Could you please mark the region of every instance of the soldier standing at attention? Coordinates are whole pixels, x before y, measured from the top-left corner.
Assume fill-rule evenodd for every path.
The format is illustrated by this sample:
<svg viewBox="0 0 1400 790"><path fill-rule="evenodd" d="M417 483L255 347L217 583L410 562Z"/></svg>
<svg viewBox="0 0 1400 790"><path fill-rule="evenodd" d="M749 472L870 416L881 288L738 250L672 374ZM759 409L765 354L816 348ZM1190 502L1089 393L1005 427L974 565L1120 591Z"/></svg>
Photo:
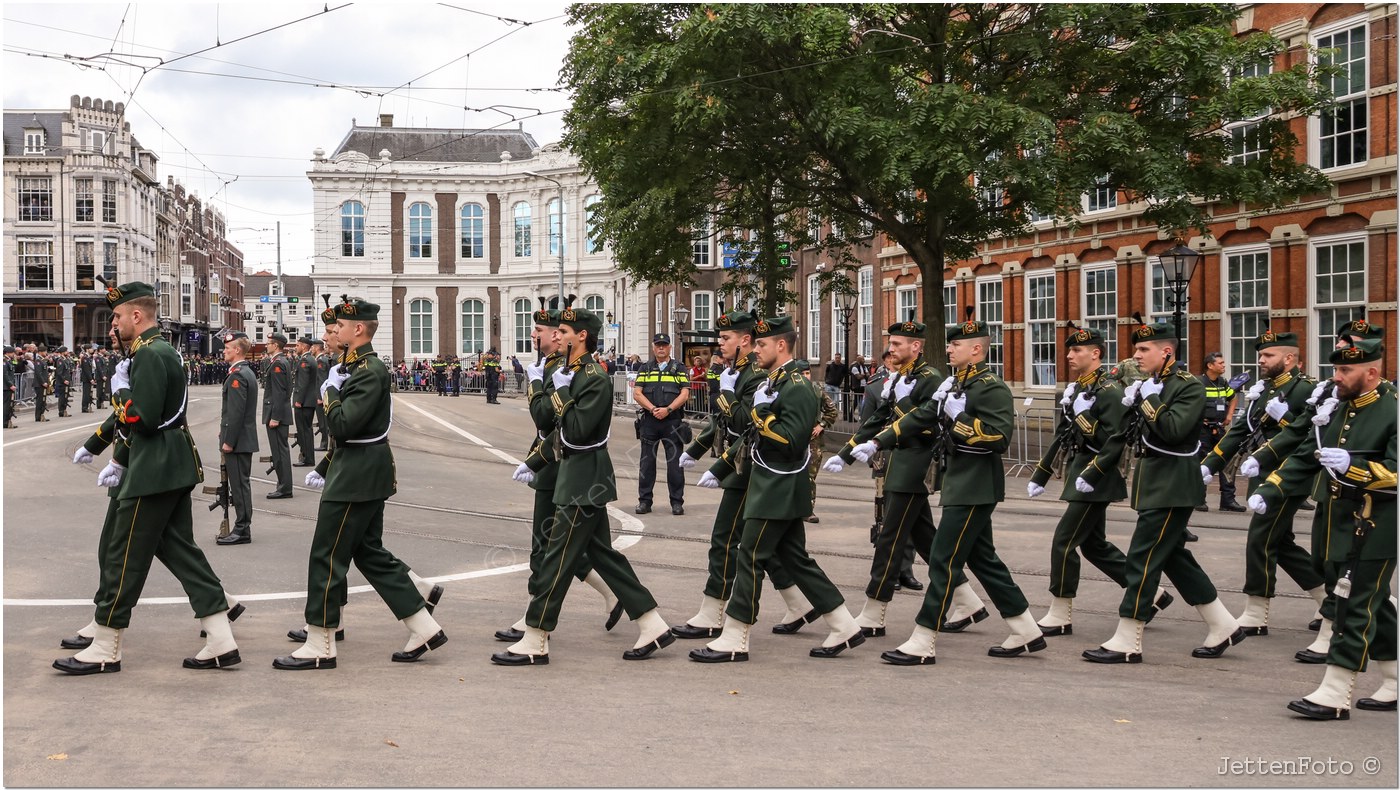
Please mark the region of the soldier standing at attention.
<svg viewBox="0 0 1400 790"><path fill-rule="evenodd" d="M17 392L17 379L14 360L15 354L15 349L8 345L4 347L4 364L3 417L3 428L8 429L17 427L13 424L14 403Z"/></svg>
<svg viewBox="0 0 1400 790"><path fill-rule="evenodd" d="M325 413L324 404L320 396L320 388L327 378L328 372L331 365L330 356L326 351L325 342L322 338L313 338L311 342L313 355L316 361L316 382L314 391L316 400L315 411L315 418L316 432L319 438L316 447L319 451L326 452L328 434L325 424Z"/></svg>
<svg viewBox="0 0 1400 790"><path fill-rule="evenodd" d="M235 511L236 521L229 534L216 539L217 545L235 545L251 543L252 498L250 478L254 453L258 452L257 421L258 385L256 376L245 360L252 346L244 332L230 332L224 336L223 359L230 365L223 385L220 431L220 450L223 456L231 503Z"/></svg>
<svg viewBox="0 0 1400 790"><path fill-rule="evenodd" d="M265 362L265 387L263 405L263 417L277 483L276 490L266 495L267 500L293 497L289 437L291 412L292 368L287 356L283 352L288 339L280 333L274 333L269 336Z"/></svg>
<svg viewBox="0 0 1400 790"><path fill-rule="evenodd" d="M287 670L334 669L342 605L347 593L346 575L352 561L410 633L406 646L390 656L393 662L413 662L447 642L409 568L382 546L384 501L396 492L395 464L388 439L393 416L388 370L371 345L377 329L379 306L356 298L335 307L336 337L347 350L342 362L330 369L322 394L336 447L326 465L327 474L308 473L307 485L323 489L308 564L308 595L305 609L306 633L304 644L288 656L275 658L273 668Z"/></svg>
<svg viewBox="0 0 1400 790"><path fill-rule="evenodd" d="M804 519L808 523L819 523L820 519L815 513L816 485L816 477L821 465L823 455L822 438L824 431L832 426L837 418L837 407L820 385L811 381L810 363L806 360L796 360L797 369L812 386L819 399L820 412L817 425L813 427L810 443L811 457L808 469L809 482L811 487L811 507L813 512Z"/></svg>
<svg viewBox="0 0 1400 790"><path fill-rule="evenodd" d="M55 388L60 418L71 416L68 412L71 392L71 379L73 371L73 365L66 346L60 346L55 357L54 374Z"/></svg>
<svg viewBox="0 0 1400 790"><path fill-rule="evenodd" d="M682 515L684 511L684 475L678 461L683 449L678 431L683 419L683 408L689 397L689 375L682 364L670 358L671 338L664 333L653 336L654 361L643 365L634 382L633 398L644 412L641 416L641 452L639 466L639 503L634 511L639 514L651 512L657 463L656 452L658 442L663 446L670 503L673 515Z"/></svg>
<svg viewBox="0 0 1400 790"><path fill-rule="evenodd" d="M51 389L50 381L52 372L44 351L40 349L34 353L31 365L33 372L32 384L35 403L35 422L50 421L46 414L47 406L47 394Z"/></svg>
<svg viewBox="0 0 1400 790"><path fill-rule="evenodd" d="M315 441L313 424L315 415L315 403L319 395L316 368L316 358L311 352L311 337L306 336L296 339L296 358L290 362L294 367L292 402L297 437L298 457L295 467L315 467L314 447Z"/></svg>
<svg viewBox="0 0 1400 790"><path fill-rule="evenodd" d="M638 623L640 632L636 645L622 654L625 660L645 660L675 640L649 591L640 583L626 558L612 546L605 504L616 499L615 475L607 448L611 426L612 390L609 378L594 358L603 320L590 311L566 306L560 313L559 342L570 353L551 377L555 389L550 397L558 424L556 430L562 453L554 493L555 514L548 530L537 585L532 591L522 638L503 652L492 655L491 661L501 665L548 664L548 636L554 629L569 586L567 578L583 566L585 552L594 564L612 563L619 573L608 582L630 617Z"/></svg>
<svg viewBox="0 0 1400 790"><path fill-rule="evenodd" d="M1136 361L1144 372L1153 371L1150 377L1127 387L1122 403L1129 408L1124 429L1112 436L1102 454L1106 462L1087 466L1074 483L1079 491L1090 494L1106 482L1109 466L1140 443L1142 454L1133 476L1129 503L1139 514L1127 554L1127 585L1119 610L1119 622L1114 636L1099 647L1084 651L1083 658L1096 663L1141 663L1143 655L1142 640L1143 627L1152 614L1161 576L1165 573L1187 603L1195 607L1209 628L1202 646L1192 650L1193 658L1217 658L1246 636L1220 600L1213 583L1185 545L1184 529L1193 509L1204 501L1205 490L1196 461L1205 400L1205 387L1201 380L1175 368L1174 360L1178 340L1170 323L1144 324L1136 313L1140 326L1132 334Z"/></svg>
<svg viewBox="0 0 1400 790"><path fill-rule="evenodd" d="M94 411L93 402L94 390L93 386L97 352L95 344L89 348L84 349L80 359L80 384L82 391L81 409L84 414Z"/></svg>
<svg viewBox="0 0 1400 790"><path fill-rule="evenodd" d="M102 569L91 643L75 655L53 662L56 669L75 675L120 671L123 635L144 585L152 560L159 555L184 588L206 634L206 645L193 657L184 659L186 669L226 668L241 661L231 628L228 598L202 551L193 542L190 490L203 478L197 451L186 426L187 384L179 354L161 336L156 321L158 305L152 286L135 282L107 290L106 298L117 333L131 351L113 372L114 424L129 432L126 466L113 469L119 489L115 523L105 550L98 550Z"/></svg>
<svg viewBox="0 0 1400 790"><path fill-rule="evenodd" d="M817 397L809 382L798 373L792 350L797 337L790 317L758 321L753 329L757 365L770 373L753 394L748 419L755 432L747 451L752 468L743 508L744 526L737 554L738 570L720 638L689 654L694 661L712 663L748 660L750 628L757 619L762 578L772 558L777 557L814 608L827 623L831 631L821 646L810 649L811 657L831 658L864 642L865 637L847 609L840 592L806 551L804 519L810 512L807 471L812 428L817 424Z"/></svg>

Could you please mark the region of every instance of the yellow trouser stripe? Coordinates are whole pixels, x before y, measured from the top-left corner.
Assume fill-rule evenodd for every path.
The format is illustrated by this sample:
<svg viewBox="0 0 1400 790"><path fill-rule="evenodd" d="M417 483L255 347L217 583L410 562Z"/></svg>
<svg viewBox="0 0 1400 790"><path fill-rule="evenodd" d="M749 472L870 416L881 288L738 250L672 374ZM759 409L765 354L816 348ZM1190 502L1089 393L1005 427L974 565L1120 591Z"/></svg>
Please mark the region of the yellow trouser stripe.
<svg viewBox="0 0 1400 790"><path fill-rule="evenodd" d="M953 580L952 567L959 548L976 510L976 506L973 506L960 530L954 549L948 560L946 568L947 580L941 605L940 625L947 612L948 599L953 589Z"/></svg>
<svg viewBox="0 0 1400 790"><path fill-rule="evenodd" d="M142 498L138 497L132 516L131 524L129 526L126 547L123 554L123 566L113 603L110 609L106 624L109 627L124 585L125 575L129 557L130 546Z"/></svg>
<svg viewBox="0 0 1400 790"><path fill-rule="evenodd" d="M1157 539L1154 543L1153 547L1149 550L1143 565L1143 574L1135 598L1135 605L1133 619L1139 620L1138 613L1140 609L1141 597L1147 574L1146 570L1150 565L1152 556L1163 537L1168 524L1170 523L1171 511L1168 510L1167 516L1164 520Z"/></svg>
<svg viewBox="0 0 1400 790"><path fill-rule="evenodd" d="M337 534L331 550L328 565L328 575L323 588L323 619L320 627L324 629L328 627L326 623L329 603L329 593L334 572L335 553L343 533L344 527L353 504L347 503L341 522L337 530Z"/></svg>
<svg viewBox="0 0 1400 790"><path fill-rule="evenodd" d="M1056 597L1063 597L1063 591L1066 579L1066 573L1065 568L1069 557L1075 550L1076 543L1075 541L1089 513L1089 509L1087 506L1081 513L1081 517L1075 527L1065 548L1065 550L1061 558L1061 565L1060 572L1061 582L1059 591Z"/></svg>
<svg viewBox="0 0 1400 790"><path fill-rule="evenodd" d="M546 595L545 602L541 612L541 623L547 617L547 613L553 594L564 571L564 564L563 560L566 555L573 531L578 522L576 518L570 518L563 548L560 554L561 559L556 570L556 574ZM581 508L573 508L572 510L581 512Z"/></svg>
<svg viewBox="0 0 1400 790"><path fill-rule="evenodd" d="M908 513L914 502L912 495L907 502L905 510L899 521L899 525L895 533L895 537L891 545L891 549L879 582L877 587L883 587L893 563L895 555L903 528L907 520Z"/></svg>
<svg viewBox="0 0 1400 790"><path fill-rule="evenodd" d="M750 610L750 616L755 616L757 612L757 601L760 590L756 575L756 554L769 522L765 519L760 529L754 545L754 549L750 554L751 559L750 564L750 571L753 582L751 591Z"/></svg>
<svg viewBox="0 0 1400 790"><path fill-rule="evenodd" d="M727 578L727 569L731 554L737 551L737 545L732 551L728 548L732 543L732 539L740 524L747 495L746 491L742 496L732 521L730 529L725 541L726 550L724 554L724 561L722 566L721 583L721 600L727 600L732 591L725 588L725 578Z"/></svg>
<svg viewBox="0 0 1400 790"><path fill-rule="evenodd" d="M1265 536L1264 557L1264 568L1265 580L1264 597L1271 597L1277 574L1276 561L1273 557L1273 535L1278 526L1281 516L1287 505L1285 501L1276 511Z"/></svg>
<svg viewBox="0 0 1400 790"><path fill-rule="evenodd" d="M1367 604L1367 623L1362 633L1362 648L1361 657L1358 663L1358 671L1364 672L1369 659L1369 639L1367 635L1374 620L1375 610L1375 600L1380 591L1380 585L1377 584ZM1390 565L1388 559L1383 565L1380 573L1377 577L1378 580L1389 579Z"/></svg>

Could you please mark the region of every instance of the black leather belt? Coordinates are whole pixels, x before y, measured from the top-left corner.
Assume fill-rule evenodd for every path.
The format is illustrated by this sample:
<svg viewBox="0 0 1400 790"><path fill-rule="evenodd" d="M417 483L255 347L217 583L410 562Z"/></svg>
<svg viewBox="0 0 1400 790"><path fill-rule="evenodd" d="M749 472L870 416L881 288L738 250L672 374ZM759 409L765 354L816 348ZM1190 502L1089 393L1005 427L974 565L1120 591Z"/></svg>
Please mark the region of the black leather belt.
<svg viewBox="0 0 1400 790"><path fill-rule="evenodd" d="M1328 480L1328 493L1335 499L1359 502L1364 501L1364 496L1369 495L1373 501L1395 501L1397 492L1386 490L1375 490L1365 489L1343 484L1335 480Z"/></svg>

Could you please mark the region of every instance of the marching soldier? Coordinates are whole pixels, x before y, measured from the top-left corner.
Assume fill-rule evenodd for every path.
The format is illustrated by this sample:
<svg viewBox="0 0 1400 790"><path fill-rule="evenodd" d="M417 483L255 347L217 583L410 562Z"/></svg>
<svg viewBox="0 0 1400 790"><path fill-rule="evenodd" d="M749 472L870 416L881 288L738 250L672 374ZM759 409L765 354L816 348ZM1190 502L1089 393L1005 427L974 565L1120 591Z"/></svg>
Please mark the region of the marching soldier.
<svg viewBox="0 0 1400 790"><path fill-rule="evenodd" d="M263 405L263 418L277 484L276 490L266 495L267 500L293 497L289 440L291 412L292 367L283 351L288 339L280 333L274 333L269 336L267 358L265 362L265 385Z"/></svg>
<svg viewBox="0 0 1400 790"><path fill-rule="evenodd" d="M1074 482L1079 492L1092 493L1108 482L1108 469L1126 452L1141 453L1130 491L1130 503L1139 515L1127 555L1127 585L1119 610L1119 623L1113 637L1099 647L1084 651L1083 658L1098 663L1141 663L1143 627L1153 613L1161 575L1165 573L1188 604L1195 607L1209 628L1202 646L1192 650L1193 658L1217 658L1246 635L1219 599L1213 583L1185 545L1184 529L1193 509L1204 502L1205 487L1196 467L1201 420L1205 405L1204 383L1173 365L1178 340L1170 323L1145 324L1135 315L1141 326L1132 333L1136 361L1143 371L1152 371L1151 377L1127 386L1122 402L1129 410L1123 429L1110 437L1101 455L1105 462L1087 466Z"/></svg>
<svg viewBox="0 0 1400 790"><path fill-rule="evenodd" d="M1314 431L1256 490L1248 502L1257 515L1286 506L1287 494L1316 480L1312 494L1320 503L1314 522L1314 547L1320 547L1327 578L1335 593L1335 625L1326 652L1327 665L1320 688L1287 706L1292 711L1313 719L1349 719L1355 677L1374 659L1383 679L1377 694L1357 701L1357 707L1366 710L1396 710L1396 607L1389 590L1396 557L1396 441L1397 397L1395 389L1383 383L1380 370L1385 351L1381 339L1361 339L1332 352L1334 391L1320 403L1311 419Z"/></svg>
<svg viewBox="0 0 1400 790"><path fill-rule="evenodd" d="M560 313L559 340L568 353L551 377L555 389L550 398L557 422L556 431L562 454L554 492L555 515L549 527L539 573L540 584L532 591L522 638L490 659L500 665L548 664L548 634L554 630L568 587L566 577L582 567L585 551L594 564L612 563L619 572L608 583L630 617L638 623L640 634L636 645L622 654L625 660L645 660L675 640L649 591L640 583L626 558L612 546L605 505L617 498L613 468L607 448L611 422L612 392L608 376L592 356L598 345L603 320L590 311L566 306Z"/></svg>
<svg viewBox="0 0 1400 790"><path fill-rule="evenodd" d="M342 604L347 594L347 572L352 561L410 633L404 649L391 654L393 662L414 662L447 642L447 636L430 614L432 605L407 567L384 547L382 541L385 500L396 492L395 466L388 438L393 417L388 370L371 343L378 327L379 306L356 298L335 307L336 336L346 351L342 362L331 369L321 394L336 447L324 461L327 474L309 473L306 482L310 487L323 489L309 556L304 644L290 655L274 659L273 667L285 670L333 669L336 665ZM433 586L433 598L440 596L441 588Z"/></svg>
<svg viewBox="0 0 1400 790"><path fill-rule="evenodd" d="M1072 322L1065 340L1066 358L1073 379L1059 400L1061 419L1054 441L1036 466L1028 486L1028 495L1033 498L1045 493L1044 485L1054 474L1069 482L1078 479L1089 465L1105 473L1092 492L1081 492L1072 482L1065 485L1060 498L1069 504L1056 526L1051 548L1050 579L1051 605L1048 613L1037 622L1045 636L1072 635L1072 607L1079 582L1080 554L1122 588L1126 586L1126 556L1106 538L1106 515L1108 504L1126 499L1127 492L1117 459L1104 456L1107 440L1121 429L1125 416L1122 385L1108 376L1101 364L1106 342L1098 329L1076 327ZM1167 607L1175 599L1160 588L1149 616Z"/></svg>
<svg viewBox="0 0 1400 790"><path fill-rule="evenodd" d="M206 634L205 646L182 665L192 669L227 668L241 661L230 625L229 600L202 551L193 542L190 490L203 478L197 451L186 425L187 386L179 354L161 336L156 321L158 306L152 286L136 282L108 289L106 297L120 340L129 345L129 356L113 371L114 425L128 432L127 465L108 465L119 491L114 525L99 556L102 568L91 642L74 656L54 661L54 667L69 674L91 674L121 671L122 639L154 558L158 555L182 584Z"/></svg>
<svg viewBox="0 0 1400 790"><path fill-rule="evenodd" d="M876 536L864 607L856 620L867 637L884 637L887 631L887 608L899 583L898 575L908 546L931 564L930 552L934 544L935 528L928 500L930 489L930 470L934 470L932 490L937 490L937 460L940 439L932 429L900 432L885 451L883 522ZM827 461L824 470L838 473L855 459L855 449L868 443L920 404L930 401L944 377L923 358L925 325L911 319L888 327L890 355L896 371L886 377L876 405L840 453ZM962 625L943 623L943 630L959 630L989 615L960 567L952 579L954 610L948 617Z"/></svg>
<svg viewBox="0 0 1400 790"><path fill-rule="evenodd" d="M252 511L251 476L253 454L258 451L257 423L258 379L246 361L252 345L244 332L231 332L225 335L222 356L230 366L222 390L222 405L219 441L229 488L229 496L236 515L235 525L229 534L216 539L217 545L237 545L250 543Z"/></svg>
<svg viewBox="0 0 1400 790"><path fill-rule="evenodd" d="M316 430L319 440L316 446L319 451L323 452L327 451L327 443L328 433L325 426L325 413L324 404L319 395L320 388L327 378L329 369L332 363L323 338L312 338L312 352L316 360L316 382L315 386L316 398L315 414L316 420Z"/></svg>
<svg viewBox="0 0 1400 790"><path fill-rule="evenodd" d="M289 364L294 365L294 380L292 394L292 403L297 434L298 459L294 467L315 467L313 422L315 415L315 402L319 395L316 357L311 353L312 340L308 335L296 340L296 359Z"/></svg>
<svg viewBox="0 0 1400 790"><path fill-rule="evenodd" d="M790 317L758 321L754 326L756 363L769 372L765 381L753 393L748 419L755 432L746 450L752 467L742 510L744 525L737 554L738 569L720 637L689 654L692 660L708 663L748 660L750 627L757 620L761 579L776 556L831 631L821 646L810 649L811 657L831 658L866 641L846 607L842 595L806 551L803 520L810 512L807 471L812 427L817 424L817 398L811 386L797 371L792 350L797 338Z"/></svg>
<svg viewBox="0 0 1400 790"><path fill-rule="evenodd" d="M1266 331L1255 340L1260 379L1246 392L1243 416L1235 421L1202 462L1200 470L1206 485L1218 473L1223 479L1234 477L1238 459L1248 458L1260 445L1303 416L1316 380L1304 373L1299 365L1299 346L1296 334ZM1247 598L1244 612L1236 619L1248 636L1267 636L1270 601L1276 594L1276 575L1279 566L1321 606L1325 597L1324 581L1308 552L1295 542L1292 520L1307 495L1302 486L1292 489L1285 501L1268 514L1252 514L1247 536L1244 592ZM1252 496L1261 479L1253 474L1247 478L1247 492ZM1261 470L1265 475L1273 473L1283 459L1277 459Z"/></svg>
<svg viewBox="0 0 1400 790"><path fill-rule="evenodd" d="M819 523L820 519L815 513L816 487L816 477L821 465L823 455L822 438L824 431L832 426L837 418L837 407L820 385L812 382L809 362L805 360L796 360L797 369L812 386L819 399L819 414L818 423L813 428L810 443L811 458L809 463L808 474L811 491L811 500L812 514L805 518L806 523Z"/></svg>

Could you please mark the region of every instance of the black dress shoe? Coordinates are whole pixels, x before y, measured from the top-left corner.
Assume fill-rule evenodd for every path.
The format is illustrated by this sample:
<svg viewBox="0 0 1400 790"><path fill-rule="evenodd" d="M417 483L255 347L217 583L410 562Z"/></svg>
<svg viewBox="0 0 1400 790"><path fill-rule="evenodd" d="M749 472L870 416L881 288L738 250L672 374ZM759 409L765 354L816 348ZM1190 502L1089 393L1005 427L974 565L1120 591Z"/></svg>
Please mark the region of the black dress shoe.
<svg viewBox="0 0 1400 790"><path fill-rule="evenodd" d="M61 647L65 649L70 649L79 650L87 647L93 642L92 638L80 635L65 638L61 640Z"/></svg>
<svg viewBox="0 0 1400 790"><path fill-rule="evenodd" d="M1310 500L1306 499L1300 504L1299 509L1301 511L1315 511L1316 507Z"/></svg>
<svg viewBox="0 0 1400 790"><path fill-rule="evenodd" d="M438 649L448 641L444 631L440 630L425 643L409 651L395 651L391 657L391 661L404 663L415 662L428 651Z"/></svg>
<svg viewBox="0 0 1400 790"><path fill-rule="evenodd" d="M1326 652L1318 652L1306 648L1295 653L1295 660L1301 663L1312 664L1322 664L1326 662Z"/></svg>
<svg viewBox="0 0 1400 790"><path fill-rule="evenodd" d="M645 514L651 512L651 505L648 503L642 503L635 508L634 512L638 514Z"/></svg>
<svg viewBox="0 0 1400 790"><path fill-rule="evenodd" d="M183 667L193 669L219 669L229 667L241 663L241 658L238 650L234 649L224 654L208 659L199 659L195 657L188 657L183 660Z"/></svg>
<svg viewBox="0 0 1400 790"><path fill-rule="evenodd" d="M1039 626L1042 635L1047 637L1064 636L1073 635L1072 624L1066 624L1057 626Z"/></svg>
<svg viewBox="0 0 1400 790"><path fill-rule="evenodd" d="M605 631L611 631L617 624L624 613L623 603L619 600L613 607L608 616L605 622Z"/></svg>
<svg viewBox="0 0 1400 790"><path fill-rule="evenodd" d="M668 646L675 642L676 636L668 630L656 639L641 647L629 649L623 652L623 660L644 660L650 658L655 652Z"/></svg>
<svg viewBox="0 0 1400 790"><path fill-rule="evenodd" d="M548 654L540 655L522 655L504 651L492 655L491 662L498 665L509 666L546 665L550 662Z"/></svg>
<svg viewBox="0 0 1400 790"><path fill-rule="evenodd" d="M121 661L107 662L84 662L71 657L56 660L52 663L54 668L69 674L82 675L117 672L121 671Z"/></svg>
<svg viewBox="0 0 1400 790"><path fill-rule="evenodd" d="M1204 646L1193 649L1192 656L1196 658L1206 658L1210 659L1217 658L1223 655L1228 647L1242 642L1246 637L1244 629L1239 627L1225 640L1214 646Z"/></svg>
<svg viewBox="0 0 1400 790"><path fill-rule="evenodd" d="M1288 705L1288 709L1309 718L1320 720L1350 720L1350 710L1346 708L1336 708L1322 705L1303 699L1291 701Z"/></svg>
<svg viewBox="0 0 1400 790"><path fill-rule="evenodd" d="M1175 599L1170 593L1164 592L1161 596L1152 606L1154 615L1164 610L1174 603Z"/></svg>
<svg viewBox="0 0 1400 790"><path fill-rule="evenodd" d="M886 636L887 631L886 627L862 627L861 630L862 635L869 638L877 638Z"/></svg>
<svg viewBox="0 0 1400 790"><path fill-rule="evenodd" d="M945 621L939 631L955 633L964 630L973 624L987 619L989 615L985 607L976 611L969 617L961 619L957 621Z"/></svg>
<svg viewBox="0 0 1400 790"><path fill-rule="evenodd" d="M880 658L891 664L907 666L931 664L936 664L936 656L915 656L904 653L898 649L882 652Z"/></svg>
<svg viewBox="0 0 1400 790"><path fill-rule="evenodd" d="M1099 647L1083 651L1082 657L1089 661L1103 664L1142 663L1142 653L1128 653L1106 649L1107 648Z"/></svg>
<svg viewBox="0 0 1400 790"><path fill-rule="evenodd" d="M690 659L702 663L722 663L747 661L749 657L748 652L727 652L715 651L707 647L692 650L689 654Z"/></svg>
<svg viewBox="0 0 1400 790"><path fill-rule="evenodd" d="M303 658L288 656L275 658L273 662L273 669L290 670L336 669L337 658L333 657L323 658L319 657L311 658Z"/></svg>
<svg viewBox="0 0 1400 790"><path fill-rule="evenodd" d="M997 657L1009 658L1018 656L1028 652L1037 652L1043 650L1048 646L1043 635L1024 645L1011 648L1005 648L998 645L988 649L988 656Z"/></svg>
<svg viewBox="0 0 1400 790"><path fill-rule="evenodd" d="M809 657L820 658L832 658L837 656L846 649L858 646L865 642L866 637L862 630L850 638L837 645L829 647L821 646L812 648L809 652Z"/></svg>
<svg viewBox="0 0 1400 790"><path fill-rule="evenodd" d="M811 610L797 620L787 623L780 623L772 627L772 633L779 634L790 634L797 633L805 624L810 623L819 617L815 610Z"/></svg>
<svg viewBox="0 0 1400 790"><path fill-rule="evenodd" d="M494 638L499 641L506 642L517 642L525 636L523 631L511 627L505 629L497 630L494 634Z"/></svg>
<svg viewBox="0 0 1400 790"><path fill-rule="evenodd" d="M287 636L291 641L304 643L307 638L307 633L305 629L288 630ZM344 641L345 637L345 633L343 629L335 631L335 641L340 642Z"/></svg>
<svg viewBox="0 0 1400 790"><path fill-rule="evenodd" d="M1208 505L1203 504L1201 505L1193 507L1196 512L1209 512L1209 508Z"/></svg>
<svg viewBox="0 0 1400 790"><path fill-rule="evenodd" d="M228 619L230 623L235 621L246 611L246 607L242 603L238 603L232 608L228 610ZM204 639L207 635L205 631L201 629L199 636ZM304 632L303 637L301 641L305 641Z"/></svg>
<svg viewBox="0 0 1400 790"><path fill-rule="evenodd" d="M684 515L684 507L681 505L673 505L671 509L672 514L676 516Z"/></svg>
<svg viewBox="0 0 1400 790"><path fill-rule="evenodd" d="M918 579L911 575L901 575L899 579L899 585L906 589L918 591L924 589L924 586Z"/></svg>
<svg viewBox="0 0 1400 790"><path fill-rule="evenodd" d="M1242 626L1241 628L1246 636L1267 636L1269 632L1267 624L1262 626Z"/></svg>
<svg viewBox="0 0 1400 790"><path fill-rule="evenodd" d="M1307 626L1308 630L1316 632L1320 630L1321 622L1321 618L1317 619L1314 619L1309 622Z"/></svg>
<svg viewBox="0 0 1400 790"><path fill-rule="evenodd" d="M1222 502L1219 509L1226 512L1245 512L1246 508L1238 503L1238 502L1232 499L1227 502Z"/></svg>
<svg viewBox="0 0 1400 790"><path fill-rule="evenodd" d="M251 542L251 536L249 532L239 532L234 531L225 536L216 537L216 544L222 546L247 544Z"/></svg>
<svg viewBox="0 0 1400 790"><path fill-rule="evenodd" d="M814 514L808 516L803 520L807 523L819 523L820 521L819 517Z"/></svg>
<svg viewBox="0 0 1400 790"><path fill-rule="evenodd" d="M1184 532L1184 542L1188 543L1192 542L1196 542L1200 539L1196 534L1192 532L1187 528Z"/></svg>
<svg viewBox="0 0 1400 790"><path fill-rule="evenodd" d="M441 585L434 584L429 594L425 600L426 605L425 608L428 614L433 614L436 605L440 602L444 589Z"/></svg>
<svg viewBox="0 0 1400 790"><path fill-rule="evenodd" d="M286 493L272 492L266 495L266 499L272 500L290 498L294 497L292 493Z"/></svg>
<svg viewBox="0 0 1400 790"><path fill-rule="evenodd" d="M677 638L686 639L712 638L716 637L721 633L722 629L718 627L711 628L693 626L687 623L671 627L671 631Z"/></svg>
<svg viewBox="0 0 1400 790"><path fill-rule="evenodd" d="M1373 711L1397 711L1397 703L1395 700L1387 701L1381 701L1368 697L1357 700L1354 706L1362 710Z"/></svg>

